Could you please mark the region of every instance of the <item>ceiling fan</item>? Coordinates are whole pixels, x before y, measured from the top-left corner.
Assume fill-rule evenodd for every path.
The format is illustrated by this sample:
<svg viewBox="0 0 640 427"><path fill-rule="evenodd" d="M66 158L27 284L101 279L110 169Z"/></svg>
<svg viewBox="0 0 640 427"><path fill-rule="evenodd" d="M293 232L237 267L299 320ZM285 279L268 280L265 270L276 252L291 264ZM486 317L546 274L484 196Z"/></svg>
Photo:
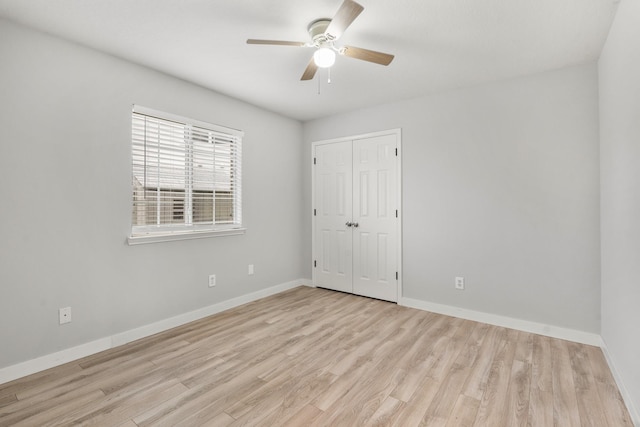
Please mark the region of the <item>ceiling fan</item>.
<svg viewBox="0 0 640 427"><path fill-rule="evenodd" d="M364 7L352 0L345 0L332 19L318 19L311 22L307 29L312 41L308 42L251 39L247 39L247 44L312 47L316 49L300 80L312 80L318 68L328 68L334 64L336 53L345 56L383 65L389 65L393 59L394 55L351 46L335 46L335 43L359 14L363 11Z"/></svg>

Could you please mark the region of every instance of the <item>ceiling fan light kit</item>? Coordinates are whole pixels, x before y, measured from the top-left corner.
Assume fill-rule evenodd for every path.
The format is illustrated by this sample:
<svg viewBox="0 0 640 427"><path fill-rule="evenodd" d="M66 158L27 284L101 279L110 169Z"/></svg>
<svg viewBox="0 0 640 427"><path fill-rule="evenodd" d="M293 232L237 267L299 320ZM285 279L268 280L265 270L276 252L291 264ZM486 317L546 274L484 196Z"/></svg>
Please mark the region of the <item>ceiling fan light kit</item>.
<svg viewBox="0 0 640 427"><path fill-rule="evenodd" d="M311 39L309 43L290 41L248 39L246 44L254 44L303 47L312 47L316 49L300 80L312 80L319 68L329 68L334 65L337 53L344 56L383 65L389 65L393 59L393 55L361 48L348 46L336 47L333 43L338 40L349 26L364 9L361 5L352 0L344 0L333 19L320 19L312 21L307 28Z"/></svg>
<svg viewBox="0 0 640 427"><path fill-rule="evenodd" d="M335 51L328 47L322 47L315 51L313 57L314 57L314 61L317 66L321 68L328 68L334 65L336 57Z"/></svg>

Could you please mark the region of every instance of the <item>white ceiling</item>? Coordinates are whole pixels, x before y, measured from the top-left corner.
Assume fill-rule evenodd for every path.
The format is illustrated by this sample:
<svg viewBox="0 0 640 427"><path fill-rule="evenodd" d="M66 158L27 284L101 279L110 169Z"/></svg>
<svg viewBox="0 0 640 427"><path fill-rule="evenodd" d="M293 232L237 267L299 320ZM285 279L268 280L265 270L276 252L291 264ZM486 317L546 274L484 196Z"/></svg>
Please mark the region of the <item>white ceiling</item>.
<svg viewBox="0 0 640 427"><path fill-rule="evenodd" d="M343 0L0 0L0 16L152 68L299 120L306 120L372 105L391 102L443 90L555 69L596 60L606 39L617 5L615 0L357 0L365 8L336 45L346 44L394 54L396 58L388 67L339 56L332 70L332 83L327 85L326 71L320 70L313 81L301 82L300 78L312 54L312 48L246 45L246 38L308 41L307 24L318 18L332 18Z"/></svg>

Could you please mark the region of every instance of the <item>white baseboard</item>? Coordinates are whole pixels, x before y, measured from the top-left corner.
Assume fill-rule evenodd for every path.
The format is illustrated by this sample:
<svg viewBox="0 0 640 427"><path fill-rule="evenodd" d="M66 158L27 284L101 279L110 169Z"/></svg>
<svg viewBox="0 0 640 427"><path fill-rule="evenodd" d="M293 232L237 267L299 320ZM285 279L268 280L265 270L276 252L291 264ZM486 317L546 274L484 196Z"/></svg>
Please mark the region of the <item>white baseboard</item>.
<svg viewBox="0 0 640 427"><path fill-rule="evenodd" d="M269 288L224 301L219 303L157 322L117 334L111 337L112 341L112 347L118 346L179 326L250 302L269 296L303 285L304 280L301 279L273 286Z"/></svg>
<svg viewBox="0 0 640 427"><path fill-rule="evenodd" d="M110 338L102 338L97 340L53 353L40 357L0 369L0 384L4 383L29 375L85 357L111 348L111 342Z"/></svg>
<svg viewBox="0 0 640 427"><path fill-rule="evenodd" d="M518 330L561 339L596 346L600 346L602 341L600 335L596 334L529 321L456 307L409 298L401 298L398 304L409 307L465 319Z"/></svg>
<svg viewBox="0 0 640 427"><path fill-rule="evenodd" d="M299 283L303 285L308 287L312 287L314 288L316 287L311 279L300 279Z"/></svg>
<svg viewBox="0 0 640 427"><path fill-rule="evenodd" d="M629 393L617 369L613 358L609 351L605 342L602 338L601 341L600 346L620 392L634 424L635 427L640 427L640 408L636 406L636 404Z"/></svg>
<svg viewBox="0 0 640 427"><path fill-rule="evenodd" d="M0 384L4 383L69 362L115 347L203 318L238 306L300 286L313 286L309 279L300 279L277 285L258 291L173 317L97 340L13 365L0 369Z"/></svg>

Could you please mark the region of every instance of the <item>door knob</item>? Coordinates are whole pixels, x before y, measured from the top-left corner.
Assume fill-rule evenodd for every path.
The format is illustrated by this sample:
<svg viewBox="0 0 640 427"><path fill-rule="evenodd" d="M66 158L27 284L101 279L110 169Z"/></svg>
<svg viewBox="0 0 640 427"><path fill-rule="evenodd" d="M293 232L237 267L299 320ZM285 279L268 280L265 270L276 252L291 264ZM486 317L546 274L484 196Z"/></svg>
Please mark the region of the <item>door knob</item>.
<svg viewBox="0 0 640 427"><path fill-rule="evenodd" d="M358 226L360 225L356 222L357 223L352 223L352 226L356 228L360 227Z"/></svg>
<svg viewBox="0 0 640 427"><path fill-rule="evenodd" d="M347 221L345 225L348 227L351 227L353 224L354 223L348 222Z"/></svg>

